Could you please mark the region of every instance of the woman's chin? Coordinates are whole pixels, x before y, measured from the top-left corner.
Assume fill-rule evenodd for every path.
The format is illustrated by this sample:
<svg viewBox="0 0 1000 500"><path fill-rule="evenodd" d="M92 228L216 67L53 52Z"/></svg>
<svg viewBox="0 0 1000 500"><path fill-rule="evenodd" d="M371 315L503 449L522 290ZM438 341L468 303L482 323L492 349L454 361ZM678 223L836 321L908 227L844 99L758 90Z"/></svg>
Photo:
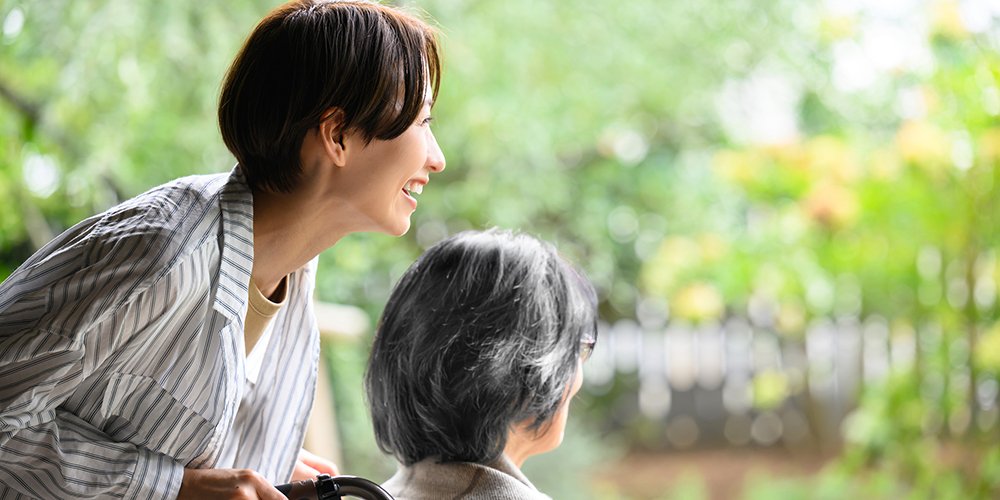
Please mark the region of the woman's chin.
<svg viewBox="0 0 1000 500"><path fill-rule="evenodd" d="M401 224L397 227L386 231L387 234L398 237L403 235L407 233L410 228L410 222L408 218L405 220L405 224Z"/></svg>
<svg viewBox="0 0 1000 500"><path fill-rule="evenodd" d="M377 223L378 232L388 235L398 237L407 233L411 226L410 215L405 216L401 216L390 222Z"/></svg>

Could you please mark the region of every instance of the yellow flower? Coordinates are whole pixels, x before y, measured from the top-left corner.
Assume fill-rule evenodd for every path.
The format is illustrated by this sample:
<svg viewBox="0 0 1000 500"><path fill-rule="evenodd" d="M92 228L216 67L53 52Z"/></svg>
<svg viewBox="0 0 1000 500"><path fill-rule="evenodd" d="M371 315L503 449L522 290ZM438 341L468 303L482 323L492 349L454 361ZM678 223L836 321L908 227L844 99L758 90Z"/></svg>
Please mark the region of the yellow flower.
<svg viewBox="0 0 1000 500"><path fill-rule="evenodd" d="M801 300L796 299L783 301L780 306L776 321L776 327L779 332L787 337L795 337L800 336L804 333L806 318L806 310Z"/></svg>
<svg viewBox="0 0 1000 500"><path fill-rule="evenodd" d="M722 236L717 233L711 232L706 232L697 236L697 243L699 247L701 255L706 262L710 263L719 261L728 253L729 247L728 243Z"/></svg>
<svg viewBox="0 0 1000 500"><path fill-rule="evenodd" d="M828 176L841 182L849 182L857 180L860 175L860 167L853 153L841 139L832 136L822 135L809 140L806 147L806 160L810 168L820 176Z"/></svg>
<svg viewBox="0 0 1000 500"><path fill-rule="evenodd" d="M923 121L911 121L904 122L897 132L896 145L901 157L905 161L921 166L930 174L937 177L944 173L943 168L950 162L951 141L942 129Z"/></svg>
<svg viewBox="0 0 1000 500"><path fill-rule="evenodd" d="M856 31L857 18L853 16L839 15L826 15L821 18L819 29L821 35L826 41L840 40L852 37Z"/></svg>
<svg viewBox="0 0 1000 500"><path fill-rule="evenodd" d="M701 249L697 243L688 237L680 235L676 235L665 238L654 258L678 270L693 268L701 264Z"/></svg>
<svg viewBox="0 0 1000 500"><path fill-rule="evenodd" d="M981 335L976 344L973 354L973 360L977 367L981 369L1000 371L1000 323L997 323L989 330Z"/></svg>
<svg viewBox="0 0 1000 500"><path fill-rule="evenodd" d="M790 142L785 144L766 146L764 150L768 156L776 162L789 168L805 169L807 167L806 162L806 153L801 142Z"/></svg>
<svg viewBox="0 0 1000 500"><path fill-rule="evenodd" d="M712 163L716 172L721 178L738 183L742 185L747 185L754 182L759 172L763 167L763 159L760 155L753 151L743 151L723 150L718 152L714 155Z"/></svg>
<svg viewBox="0 0 1000 500"><path fill-rule="evenodd" d="M803 210L819 223L824 226L831 229L838 229L850 226L858 217L860 210L860 206L856 196L852 191L837 184L825 182L816 186L803 198L802 203Z"/></svg>
<svg viewBox="0 0 1000 500"><path fill-rule="evenodd" d="M939 1L932 5L931 17L934 31L942 36L953 39L963 39L969 37L969 32L965 26L961 18L958 2L952 1Z"/></svg>
<svg viewBox="0 0 1000 500"><path fill-rule="evenodd" d="M701 248L696 242L685 236L676 235L666 238L661 244L657 252L646 264L643 268L641 276L642 284L646 292L665 297L674 288L677 275L682 271L698 267L702 262Z"/></svg>
<svg viewBox="0 0 1000 500"><path fill-rule="evenodd" d="M774 409L781 405L788 396L790 392L789 387L789 380L786 374L775 370L765 370L755 375L753 379L754 406L760 409Z"/></svg>
<svg viewBox="0 0 1000 500"><path fill-rule="evenodd" d="M676 293L671 302L671 309L675 316L696 322L721 318L724 310L724 305L722 295L714 286L701 282L690 285Z"/></svg>
<svg viewBox="0 0 1000 500"><path fill-rule="evenodd" d="M877 180L889 181L896 180L901 172L902 168L899 156L894 150L883 148L872 153L870 160L870 166L871 176Z"/></svg>
<svg viewBox="0 0 1000 500"><path fill-rule="evenodd" d="M980 158L985 162L991 163L1000 160L1000 127L995 127L983 131L978 139L979 153Z"/></svg>

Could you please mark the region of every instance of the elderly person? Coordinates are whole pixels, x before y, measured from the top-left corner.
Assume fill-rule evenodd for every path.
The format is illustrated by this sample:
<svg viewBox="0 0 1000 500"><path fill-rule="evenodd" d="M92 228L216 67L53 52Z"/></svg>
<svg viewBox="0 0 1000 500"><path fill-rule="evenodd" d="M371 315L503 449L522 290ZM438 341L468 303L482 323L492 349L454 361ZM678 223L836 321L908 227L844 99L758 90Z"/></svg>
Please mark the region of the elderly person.
<svg viewBox="0 0 1000 500"><path fill-rule="evenodd" d="M372 349L365 381L377 443L400 462L399 470L383 487L398 500L451 499L546 499L519 470L526 457L550 451L561 444L570 401L582 384L582 365L593 346L596 334L596 300L592 286L557 255L555 248L525 235L492 230L460 233L433 246L410 267L395 288L384 311Z"/></svg>
<svg viewBox="0 0 1000 500"><path fill-rule="evenodd" d="M222 84L219 119L222 138L239 163L230 173L180 178L79 223L37 252L0 286L0 498L249 499L284 499L272 484L337 471L333 463L300 450L315 391L320 343L312 307L317 255L351 232L376 232L399 236L408 230L417 192L446 164L429 125L439 80L436 32L422 20L393 7L363 0L298 0L277 7L252 31Z"/></svg>

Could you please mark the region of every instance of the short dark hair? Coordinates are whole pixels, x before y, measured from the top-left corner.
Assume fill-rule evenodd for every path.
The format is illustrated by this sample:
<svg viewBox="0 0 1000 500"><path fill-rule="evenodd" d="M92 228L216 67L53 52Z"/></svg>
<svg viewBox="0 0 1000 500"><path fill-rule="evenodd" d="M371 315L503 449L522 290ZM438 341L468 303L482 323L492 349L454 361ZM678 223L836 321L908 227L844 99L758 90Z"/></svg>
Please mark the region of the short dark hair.
<svg viewBox="0 0 1000 500"><path fill-rule="evenodd" d="M491 463L503 452L511 425L527 421L535 433L548 425L565 400L565 392L577 369L581 343L585 336L596 335L596 296L590 283L558 256L553 246L522 234L497 230L461 232L429 248L404 274L391 294L377 330L364 381L378 447L408 465L430 458L443 462Z"/></svg>
<svg viewBox="0 0 1000 500"><path fill-rule="evenodd" d="M388 140L399 136L415 121L427 98L436 99L440 78L436 31L425 22L396 8L365 0L297 0L278 7L262 20L247 39L226 75L220 98L219 123L224 142L239 162L251 186L286 192L296 186L301 175L301 146L306 133L318 125L323 113L332 106L344 112L343 131L359 131L368 142L374 139ZM432 90L433 96L424 95L428 85Z"/></svg>

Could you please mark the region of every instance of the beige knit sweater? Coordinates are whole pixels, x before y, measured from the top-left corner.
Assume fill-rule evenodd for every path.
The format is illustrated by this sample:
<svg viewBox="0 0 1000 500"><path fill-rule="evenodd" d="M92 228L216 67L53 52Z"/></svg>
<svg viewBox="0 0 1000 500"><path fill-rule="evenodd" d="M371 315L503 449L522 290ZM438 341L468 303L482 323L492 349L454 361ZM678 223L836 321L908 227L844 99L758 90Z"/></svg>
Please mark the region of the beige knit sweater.
<svg viewBox="0 0 1000 500"><path fill-rule="evenodd" d="M499 459L488 466L465 462L446 463L440 464L431 459L409 466L400 465L397 473L382 485L396 500L552 500L548 496L540 493L506 455L502 455Z"/></svg>

